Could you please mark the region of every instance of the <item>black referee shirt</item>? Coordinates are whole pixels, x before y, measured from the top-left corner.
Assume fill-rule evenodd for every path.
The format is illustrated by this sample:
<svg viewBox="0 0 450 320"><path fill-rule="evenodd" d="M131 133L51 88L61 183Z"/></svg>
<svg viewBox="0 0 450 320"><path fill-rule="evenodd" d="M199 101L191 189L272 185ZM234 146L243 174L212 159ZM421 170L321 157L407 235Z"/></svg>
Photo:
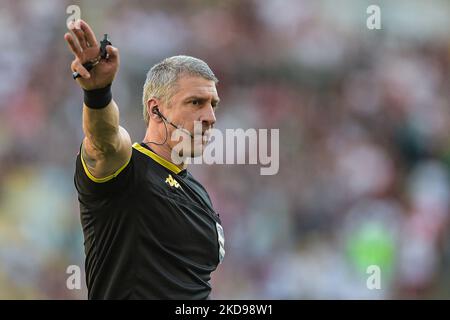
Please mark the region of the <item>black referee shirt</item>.
<svg viewBox="0 0 450 320"><path fill-rule="evenodd" d="M89 299L207 299L211 291L210 276L224 256L224 239L219 217L215 212L208 194L202 185L186 170L181 170L152 151L144 144L134 143L130 161L111 176L101 179L94 178L87 169L80 153L76 161L75 184L78 194L81 219L84 235L86 279Z"/></svg>

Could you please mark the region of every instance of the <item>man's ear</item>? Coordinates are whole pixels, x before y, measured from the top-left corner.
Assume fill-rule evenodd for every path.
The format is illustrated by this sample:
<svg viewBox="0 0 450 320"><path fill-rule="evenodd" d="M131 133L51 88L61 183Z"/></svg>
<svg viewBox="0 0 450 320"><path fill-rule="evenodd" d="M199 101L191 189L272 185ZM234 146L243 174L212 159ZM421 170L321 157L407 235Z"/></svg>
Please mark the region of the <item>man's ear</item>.
<svg viewBox="0 0 450 320"><path fill-rule="evenodd" d="M159 115L156 111L158 108L159 102L157 99L153 98L152 98L147 101L147 111L149 115L149 118L151 118L156 121L162 121L161 117Z"/></svg>

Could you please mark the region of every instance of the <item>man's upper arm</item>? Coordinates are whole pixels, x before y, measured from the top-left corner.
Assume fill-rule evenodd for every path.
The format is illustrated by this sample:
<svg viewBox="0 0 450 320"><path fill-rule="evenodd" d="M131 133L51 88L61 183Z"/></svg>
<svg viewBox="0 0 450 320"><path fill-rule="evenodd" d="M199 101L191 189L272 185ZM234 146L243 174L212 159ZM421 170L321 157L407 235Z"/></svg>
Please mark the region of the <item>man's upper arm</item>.
<svg viewBox="0 0 450 320"><path fill-rule="evenodd" d="M84 203L96 199L103 199L104 196L109 194L123 191L133 182L133 162L131 158L132 153L132 149L130 137L124 128L119 127L119 134L120 143L117 144L117 152L109 155L100 155L99 159L91 159L92 155L88 153L94 151L98 157L98 152L86 137L84 140L80 152L77 156L75 174L75 186L78 192L79 199Z"/></svg>
<svg viewBox="0 0 450 320"><path fill-rule="evenodd" d="M98 161L93 161L86 156L85 143L87 140L86 147L90 142L86 139L83 143L76 160L76 166L74 180L75 186L78 192L80 201L86 204L95 198L101 199L106 195L126 190L130 183L133 183L134 176L133 171L134 164L131 156L132 150L131 144L129 136L124 129L121 128L121 146L117 149L118 153L111 157L107 157ZM96 173L98 168L105 171L103 174Z"/></svg>
<svg viewBox="0 0 450 320"><path fill-rule="evenodd" d="M81 150L81 159L85 172L92 181L100 183L108 181L118 175L127 165L131 159L132 149L132 145L130 137L127 131L120 126L117 137L117 141L112 141L113 147L107 152L101 151L86 137L83 142Z"/></svg>

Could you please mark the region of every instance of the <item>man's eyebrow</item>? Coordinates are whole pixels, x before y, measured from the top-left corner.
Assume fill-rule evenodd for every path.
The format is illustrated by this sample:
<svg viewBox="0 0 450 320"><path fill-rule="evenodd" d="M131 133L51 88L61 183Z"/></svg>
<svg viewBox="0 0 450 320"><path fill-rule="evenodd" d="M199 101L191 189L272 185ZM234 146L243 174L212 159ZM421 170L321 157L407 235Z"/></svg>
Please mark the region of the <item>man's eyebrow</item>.
<svg viewBox="0 0 450 320"><path fill-rule="evenodd" d="M193 95L191 96L189 96L184 99L184 101L195 100L197 100L204 101L209 99L203 96ZM216 97L218 98L213 97L212 100L213 102L218 103L220 102L220 98Z"/></svg>

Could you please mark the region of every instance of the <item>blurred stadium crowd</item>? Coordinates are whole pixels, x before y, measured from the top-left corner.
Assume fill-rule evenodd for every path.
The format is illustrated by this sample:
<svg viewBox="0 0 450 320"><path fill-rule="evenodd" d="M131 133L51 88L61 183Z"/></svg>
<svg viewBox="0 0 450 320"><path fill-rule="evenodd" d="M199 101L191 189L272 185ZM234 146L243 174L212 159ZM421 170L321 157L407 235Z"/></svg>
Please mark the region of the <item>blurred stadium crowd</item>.
<svg viewBox="0 0 450 320"><path fill-rule="evenodd" d="M213 276L213 299L450 298L450 233L449 224L450 188L450 3L446 1L378 1L382 11L382 30L366 29L366 1L313 1L290 0L208 1L110 1L2 0L0 6L0 189L0 299L85 299L87 290L66 289L66 268L70 265L83 266L83 242L73 178L75 159L82 138L81 121L82 92L72 79L69 67L72 57L63 39L66 28L66 7L71 4L80 5L82 18L92 25L99 39L106 32L121 52L121 68L113 87L114 96L120 107L122 125L128 129L134 141L141 141L145 130L141 110L142 86L148 69L164 57L179 54L193 55L207 61L220 79L218 90L222 101L217 113L217 128L280 128L280 172L273 176L261 176L256 165L194 165L189 169L206 186L221 217L225 229L227 256ZM377 264L381 270L381 290L368 290L366 267Z"/></svg>

